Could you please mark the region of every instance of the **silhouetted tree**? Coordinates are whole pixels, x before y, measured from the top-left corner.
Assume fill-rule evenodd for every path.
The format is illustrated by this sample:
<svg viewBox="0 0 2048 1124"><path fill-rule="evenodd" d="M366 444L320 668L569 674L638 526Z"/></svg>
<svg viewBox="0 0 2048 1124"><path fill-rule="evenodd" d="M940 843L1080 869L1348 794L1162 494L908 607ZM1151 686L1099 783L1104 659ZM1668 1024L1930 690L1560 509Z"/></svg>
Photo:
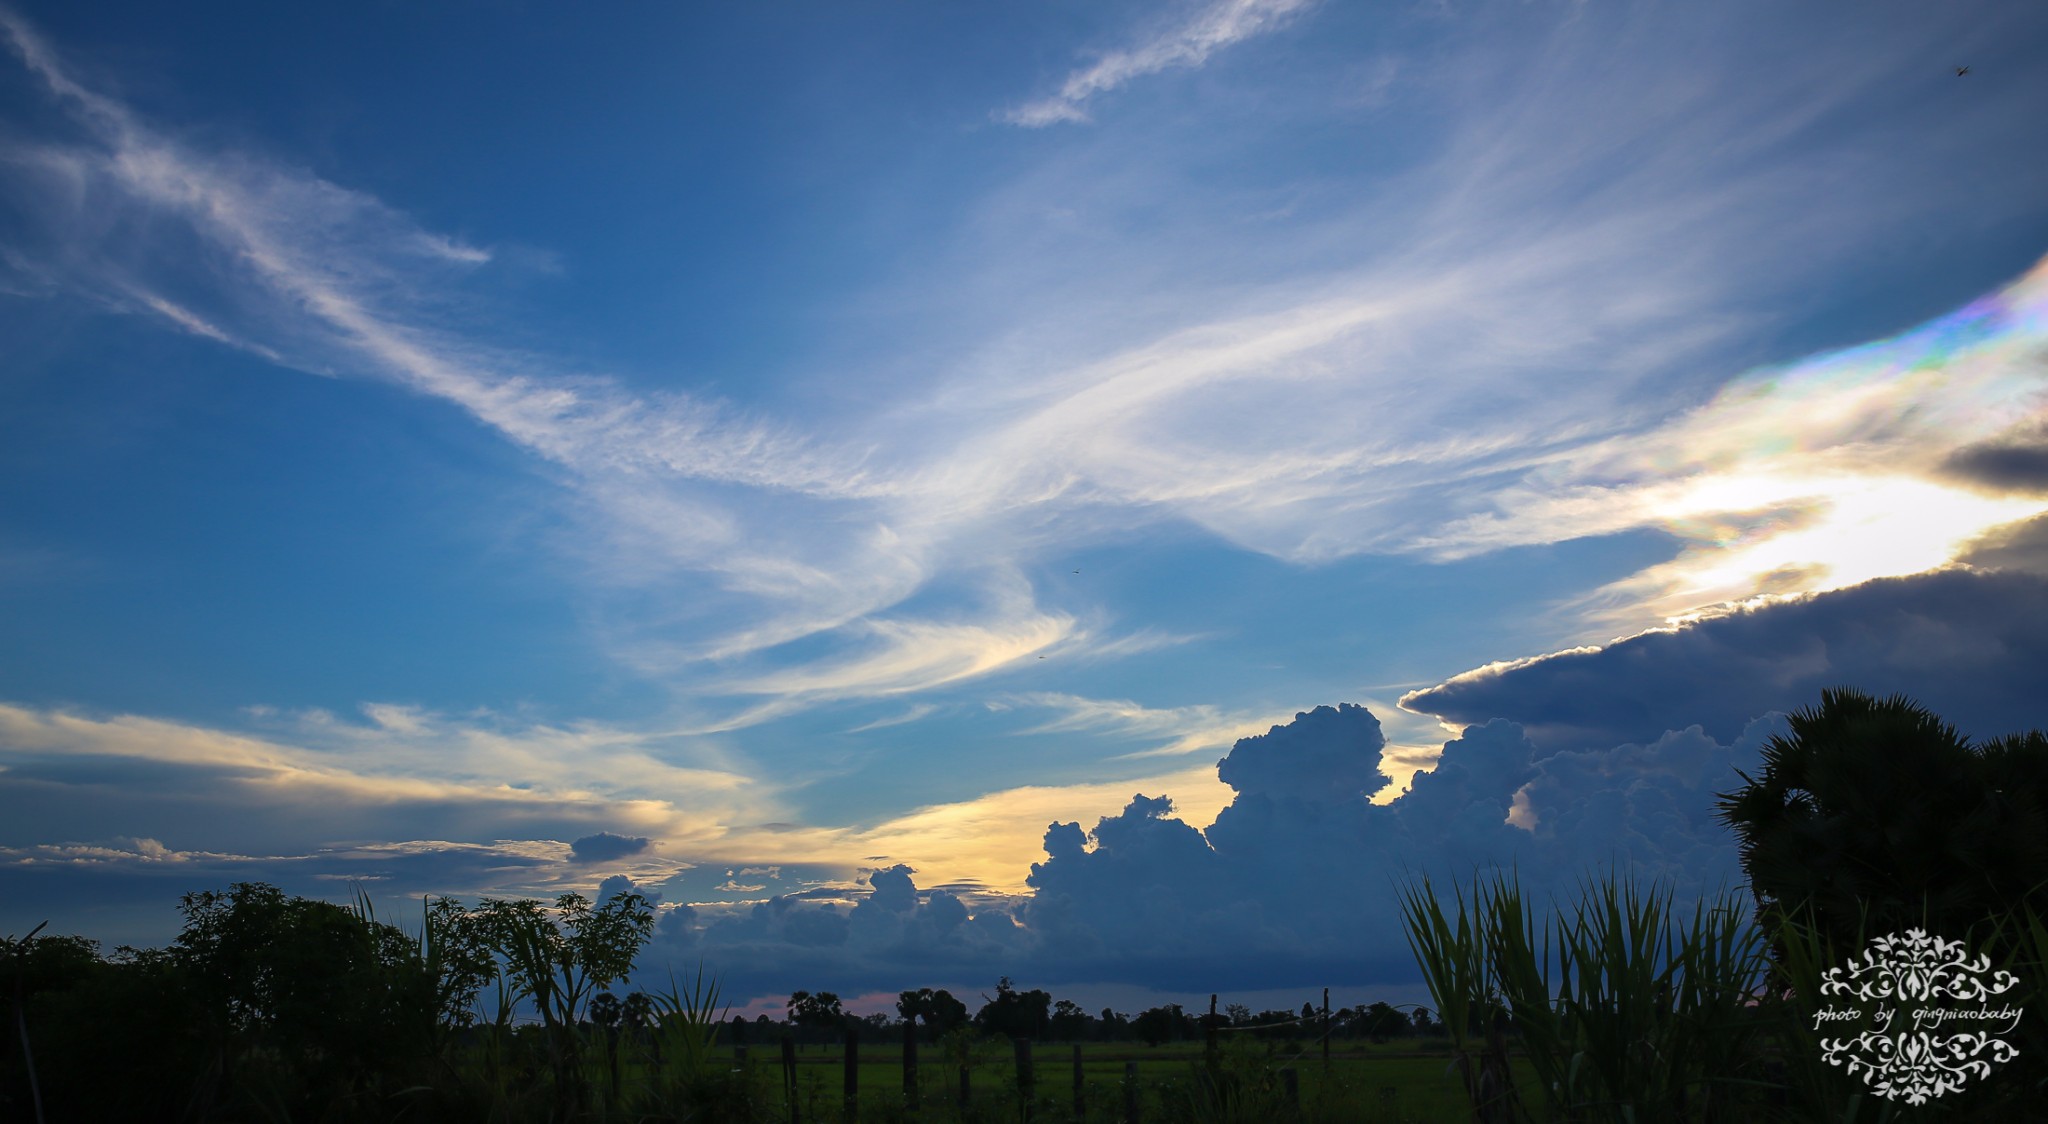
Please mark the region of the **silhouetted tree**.
<svg viewBox="0 0 2048 1124"><path fill-rule="evenodd" d="M194 1031L208 1025L208 1015L186 967L162 950L119 949L111 960L100 956L98 943L82 937L44 936L0 941L0 994L7 998L4 1046L0 1046L0 1119L33 1119L27 1065L18 1037L25 1028L31 1033L37 1088L47 1120L176 1120L190 1117L221 1092L217 1082L203 1079L215 1063L212 1037ZM118 1059L119 1080L109 1080L109 1059Z"/></svg>
<svg viewBox="0 0 2048 1124"><path fill-rule="evenodd" d="M787 1005L790 1023L795 1026L827 1032L841 1028L847 1017L842 1008L840 998L833 992L812 993L800 990L792 993Z"/></svg>
<svg viewBox="0 0 2048 1124"><path fill-rule="evenodd" d="M1824 690L1820 706L1791 714L1789 734L1772 737L1762 749L1763 771L1736 791L1718 794L1718 817L1732 828L1761 914L1775 907L1809 907L1822 932L1842 946L1859 940L1859 913L1869 911L1862 936L1921 925L1956 938L1992 914L2025 902L2048 910L2041 883L2048 875L2048 736L2035 732L1998 738L1976 749L1952 727L1902 695L1879 700L1853 689Z"/></svg>
<svg viewBox="0 0 2048 1124"><path fill-rule="evenodd" d="M1051 1037L1058 1041L1079 1041L1089 1036L1092 1020L1086 1011L1071 1000L1061 999L1054 1004L1051 1015L1049 1028Z"/></svg>
<svg viewBox="0 0 2048 1124"><path fill-rule="evenodd" d="M1100 1013L1097 1020L1100 1035L1104 1040L1115 1041L1127 1039L1130 1035L1132 1021L1130 1017L1116 1011L1106 1006Z"/></svg>
<svg viewBox="0 0 2048 1124"><path fill-rule="evenodd" d="M1385 1002L1374 1002L1362 1010L1355 1012L1352 1022L1356 1033L1364 1034L1377 1043L1389 1037L1405 1033L1409 1027L1409 1019Z"/></svg>
<svg viewBox="0 0 2048 1124"><path fill-rule="evenodd" d="M1132 1020L1131 1027L1138 1037L1150 1045L1156 1046L1169 1041L1178 1041L1193 1035L1195 1028L1179 1004L1168 1004L1143 1011Z"/></svg>
<svg viewBox="0 0 2048 1124"><path fill-rule="evenodd" d="M1039 1038L1044 1036L1048 1028L1052 998L1048 992L1036 989L1026 992L1018 992L1008 977L1001 977L996 995L988 1000L974 1018L975 1024L986 1032L1013 1037Z"/></svg>
<svg viewBox="0 0 2048 1124"><path fill-rule="evenodd" d="M900 993L897 1008L900 1016L906 1021L920 1020L929 1032L929 1036L933 1041L969 1021L968 1013L964 1004L944 989L923 988Z"/></svg>

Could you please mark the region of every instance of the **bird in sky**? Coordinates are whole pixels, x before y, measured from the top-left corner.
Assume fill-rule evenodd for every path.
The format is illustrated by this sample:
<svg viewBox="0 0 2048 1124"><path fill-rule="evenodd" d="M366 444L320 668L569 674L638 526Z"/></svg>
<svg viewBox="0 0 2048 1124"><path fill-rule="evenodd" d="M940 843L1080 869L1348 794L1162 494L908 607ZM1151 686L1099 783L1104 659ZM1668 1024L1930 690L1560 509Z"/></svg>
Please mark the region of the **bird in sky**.
<svg viewBox="0 0 2048 1124"><path fill-rule="evenodd" d="M1970 71L1970 67L1966 65L1957 68L1955 73L1959 77L1967 75Z"/></svg>

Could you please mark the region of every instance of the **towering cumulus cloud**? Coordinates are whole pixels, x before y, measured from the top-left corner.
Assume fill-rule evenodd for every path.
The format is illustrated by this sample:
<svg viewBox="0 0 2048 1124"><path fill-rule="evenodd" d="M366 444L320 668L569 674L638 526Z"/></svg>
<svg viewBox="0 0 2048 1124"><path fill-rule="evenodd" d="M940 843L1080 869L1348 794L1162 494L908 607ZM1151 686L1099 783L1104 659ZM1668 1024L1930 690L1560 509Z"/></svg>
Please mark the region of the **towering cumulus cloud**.
<svg viewBox="0 0 2048 1124"><path fill-rule="evenodd" d="M1776 722L1763 718L1725 745L1695 727L1637 744L1542 755L1517 724L1499 720L1468 728L1402 795L1382 806L1368 798L1389 782L1379 768L1387 744L1377 719L1365 708L1347 704L1298 714L1292 723L1239 741L1217 770L1237 795L1205 831L1173 817L1167 798L1136 796L1120 816L1102 818L1091 833L1075 823L1054 823L1044 837L1048 859L1032 867L1033 902L1024 914L1046 958L1062 960L1068 972L1138 980L1165 989L1302 986L1319 980L1406 982L1414 972L1401 934L1395 889L1411 877L1464 880L1477 870L1514 866L1531 889L1569 891L1580 876L1608 863L1672 882L1684 894L1708 892L1737 879L1734 848L1712 817L1712 794L1734 784Z"/></svg>
<svg viewBox="0 0 2048 1124"><path fill-rule="evenodd" d="M1439 887L1511 867L1535 896L1574 894L1582 878L1609 868L1663 881L1684 900L1740 885L1733 837L1713 819L1713 796L1738 784L1737 768L1754 771L1762 741L1782 727L1777 715L1762 716L1723 741L1695 726L1617 745L1541 750L1515 722L1497 719L1469 727L1402 793L1382 805L1370 800L1391 783L1382 768L1388 744L1378 719L1364 706L1318 706L1235 746L1216 766L1234 798L1205 828L1177 816L1171 795L1134 795L1121 812L1094 823L1052 822L1021 899L958 885L921 890L905 863L872 870L857 885L817 887L735 906L673 906L661 925L656 952L716 962L737 992L826 987L844 994L889 993L911 986L984 986L999 973L1050 986L1114 982L1172 992L1237 991L1342 984L1404 995L1415 987L1415 968L1401 928L1397 890L1427 875Z"/></svg>

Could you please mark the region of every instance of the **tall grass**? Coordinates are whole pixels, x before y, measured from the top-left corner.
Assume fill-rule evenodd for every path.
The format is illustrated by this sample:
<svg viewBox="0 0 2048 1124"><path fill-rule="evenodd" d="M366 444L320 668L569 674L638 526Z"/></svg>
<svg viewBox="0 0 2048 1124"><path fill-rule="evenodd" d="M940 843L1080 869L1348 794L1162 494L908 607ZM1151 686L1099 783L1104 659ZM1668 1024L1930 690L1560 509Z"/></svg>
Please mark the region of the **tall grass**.
<svg viewBox="0 0 2048 1124"><path fill-rule="evenodd" d="M1763 1088L1765 1022L1748 1004L1768 964L1764 937L1742 919L1740 898L1727 893L1682 921L1672 911L1671 894L1611 876L1585 886L1579 901L1539 922L1514 877L1496 873L1489 884L1474 880L1469 908L1462 891L1455 896L1455 919L1447 915L1429 882L1402 890L1404 922L1426 982L1453 1039L1454 1056L1481 1121L1538 1119L1531 1105L1543 1105L1548 1119L1578 1122L1718 1122L1755 1120ZM1540 1079L1527 1097L1507 1080L1505 1032L1512 1028Z"/></svg>

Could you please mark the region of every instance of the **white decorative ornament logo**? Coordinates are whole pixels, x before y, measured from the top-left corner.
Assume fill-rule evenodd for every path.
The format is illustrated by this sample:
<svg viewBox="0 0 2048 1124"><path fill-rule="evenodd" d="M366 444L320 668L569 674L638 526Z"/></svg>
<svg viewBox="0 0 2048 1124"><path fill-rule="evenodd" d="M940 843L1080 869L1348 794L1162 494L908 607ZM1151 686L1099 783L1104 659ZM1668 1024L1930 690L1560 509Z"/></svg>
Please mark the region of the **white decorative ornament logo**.
<svg viewBox="0 0 2048 1124"><path fill-rule="evenodd" d="M1986 955L1968 961L1962 943L1929 936L1921 929L1908 929L1904 935L1892 934L1874 939L1860 959L1828 971L1820 990L1824 996L1849 996L1876 1005L1873 1013L1857 1008L1824 1008L1816 1014L1815 1024L1868 1019L1875 1025L1853 1038L1821 1038L1824 1060L1861 1076L1877 1095L1919 1106L1932 1097L1961 1089L1971 1077L1984 1078L1993 1066L2019 1056L2016 1049L1987 1030L1941 1032L1945 1023L1996 1025L1997 1033L2011 1033L2024 1009L2010 1005L1991 1009L1986 1001L2017 986L2019 980L2003 969L1983 978L1991 966ZM1899 1006L1885 1007L1885 1000L1911 1004L1911 1029L1891 1029L1901 1013Z"/></svg>

